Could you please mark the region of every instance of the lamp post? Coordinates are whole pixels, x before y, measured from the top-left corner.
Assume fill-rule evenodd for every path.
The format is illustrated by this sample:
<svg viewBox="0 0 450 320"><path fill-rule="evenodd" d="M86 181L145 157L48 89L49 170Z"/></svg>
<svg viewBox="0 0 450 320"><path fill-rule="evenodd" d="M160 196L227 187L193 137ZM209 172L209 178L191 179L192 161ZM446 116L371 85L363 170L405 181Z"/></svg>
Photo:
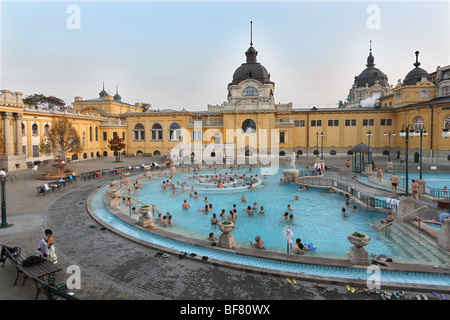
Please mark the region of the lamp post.
<svg viewBox="0 0 450 320"><path fill-rule="evenodd" d="M391 147L391 135L394 136L396 136L396 133L393 131L385 131L384 136L388 136L389 145L388 156L388 162L390 162L391 150L390 145Z"/></svg>
<svg viewBox="0 0 450 320"><path fill-rule="evenodd" d="M324 135L322 131L320 135L321 137L321 160L323 160L323 139Z"/></svg>
<svg viewBox="0 0 450 320"><path fill-rule="evenodd" d="M423 126L419 128L421 129L416 129L415 134L416 136L420 136L420 178L418 179L422 180L422 141L424 136L426 137L428 134L425 128Z"/></svg>
<svg viewBox="0 0 450 320"><path fill-rule="evenodd" d="M319 157L318 144L319 134L317 131L316 136L316 156L317 158Z"/></svg>
<svg viewBox="0 0 450 320"><path fill-rule="evenodd" d="M442 136L446 139L450 137L450 133L449 128L448 129L447 127L443 129ZM446 193L448 194L449 202L449 211L448 211L450 214L450 192Z"/></svg>
<svg viewBox="0 0 450 320"><path fill-rule="evenodd" d="M368 163L371 165L372 164L371 159L370 141L371 135L372 137L372 133L371 130L368 130L366 134L366 135L368 138Z"/></svg>
<svg viewBox="0 0 450 320"><path fill-rule="evenodd" d="M12 174L8 174L10 175L5 175L0 178L1 186L1 209L2 221L0 225L0 228L4 228L12 226L12 224L8 224L7 220L6 203L6 182L8 181L12 183L17 180L16 176Z"/></svg>
<svg viewBox="0 0 450 320"><path fill-rule="evenodd" d="M408 150L409 137L414 137L415 135L414 129L413 129L412 125L408 124L410 125L403 125L399 135L403 138L404 136L406 143L406 152L405 156L406 168L406 185L405 187L406 197L408 197Z"/></svg>

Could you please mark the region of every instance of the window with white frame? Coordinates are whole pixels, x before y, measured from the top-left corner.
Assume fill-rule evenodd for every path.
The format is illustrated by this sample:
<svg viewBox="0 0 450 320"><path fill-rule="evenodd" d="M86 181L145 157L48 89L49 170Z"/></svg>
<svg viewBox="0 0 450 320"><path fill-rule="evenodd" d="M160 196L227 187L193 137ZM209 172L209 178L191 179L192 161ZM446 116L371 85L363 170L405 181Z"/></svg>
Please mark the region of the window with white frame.
<svg viewBox="0 0 450 320"><path fill-rule="evenodd" d="M151 131L151 140L162 140L163 138L163 129L161 125L162 124L156 123L155 122L152 126Z"/></svg>
<svg viewBox="0 0 450 320"><path fill-rule="evenodd" d="M178 123L174 122L169 127L169 140L172 141L179 141L181 137L181 127Z"/></svg>
<svg viewBox="0 0 450 320"><path fill-rule="evenodd" d="M134 140L145 140L145 128L143 124L139 123L137 123L134 127L133 131L134 133Z"/></svg>

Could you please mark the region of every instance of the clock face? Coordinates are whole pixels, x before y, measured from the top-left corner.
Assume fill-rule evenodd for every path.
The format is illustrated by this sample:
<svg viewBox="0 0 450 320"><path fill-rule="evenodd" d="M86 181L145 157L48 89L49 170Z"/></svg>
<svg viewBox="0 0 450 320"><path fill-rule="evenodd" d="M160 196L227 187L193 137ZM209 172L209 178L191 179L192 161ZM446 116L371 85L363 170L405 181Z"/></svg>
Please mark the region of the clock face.
<svg viewBox="0 0 450 320"><path fill-rule="evenodd" d="M419 92L419 98L429 98L430 96L430 90L428 89L420 89Z"/></svg>

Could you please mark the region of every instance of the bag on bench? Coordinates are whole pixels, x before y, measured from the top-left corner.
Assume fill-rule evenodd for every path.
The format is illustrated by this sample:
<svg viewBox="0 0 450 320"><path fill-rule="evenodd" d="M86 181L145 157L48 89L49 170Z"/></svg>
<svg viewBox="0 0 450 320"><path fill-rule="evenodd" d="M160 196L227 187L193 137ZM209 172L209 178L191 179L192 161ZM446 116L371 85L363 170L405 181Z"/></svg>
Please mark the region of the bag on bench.
<svg viewBox="0 0 450 320"><path fill-rule="evenodd" d="M29 256L29 257L25 259L22 261L22 265L25 267L35 265L42 262L46 260L46 259L39 256Z"/></svg>

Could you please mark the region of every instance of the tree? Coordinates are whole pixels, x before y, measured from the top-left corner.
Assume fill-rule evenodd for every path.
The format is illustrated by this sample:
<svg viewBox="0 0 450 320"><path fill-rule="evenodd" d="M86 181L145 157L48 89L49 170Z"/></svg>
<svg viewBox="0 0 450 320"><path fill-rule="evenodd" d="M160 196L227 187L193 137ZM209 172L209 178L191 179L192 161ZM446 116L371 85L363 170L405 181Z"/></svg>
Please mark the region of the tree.
<svg viewBox="0 0 450 320"><path fill-rule="evenodd" d="M151 105L152 104L143 102L142 104L141 102L141 107L144 113L145 112L146 112L150 110L151 109Z"/></svg>
<svg viewBox="0 0 450 320"><path fill-rule="evenodd" d="M33 94L23 99L24 104L33 105L40 107L44 109L52 109L56 107L62 110L66 108L64 100L61 99L54 96L46 96L42 94Z"/></svg>
<svg viewBox="0 0 450 320"><path fill-rule="evenodd" d="M52 153L61 158L66 159L66 154L69 153L77 154L83 152L83 146L79 135L77 131L73 126L71 120L66 116L61 116L53 120L52 125L48 133L41 137L40 146L40 152L45 154L46 153Z"/></svg>
<svg viewBox="0 0 450 320"><path fill-rule="evenodd" d="M116 154L116 162L120 162L120 151L125 149L126 145L124 142L123 138L122 140L118 135L115 135L112 139L108 140L108 148Z"/></svg>

